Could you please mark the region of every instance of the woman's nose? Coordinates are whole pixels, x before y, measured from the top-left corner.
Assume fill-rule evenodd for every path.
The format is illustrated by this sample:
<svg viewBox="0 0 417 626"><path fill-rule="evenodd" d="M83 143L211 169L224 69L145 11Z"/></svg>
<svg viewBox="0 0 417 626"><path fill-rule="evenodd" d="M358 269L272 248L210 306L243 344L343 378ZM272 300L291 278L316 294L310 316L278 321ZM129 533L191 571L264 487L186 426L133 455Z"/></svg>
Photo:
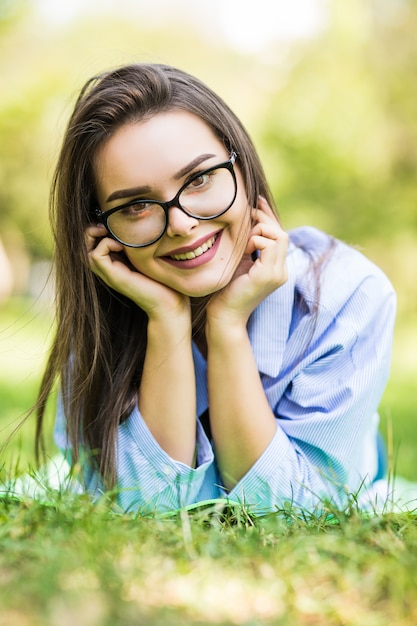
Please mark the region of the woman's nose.
<svg viewBox="0 0 417 626"><path fill-rule="evenodd" d="M174 206L169 208L168 213L168 224L166 232L168 236L172 237L179 236L186 236L199 224L199 220L188 215L178 207Z"/></svg>

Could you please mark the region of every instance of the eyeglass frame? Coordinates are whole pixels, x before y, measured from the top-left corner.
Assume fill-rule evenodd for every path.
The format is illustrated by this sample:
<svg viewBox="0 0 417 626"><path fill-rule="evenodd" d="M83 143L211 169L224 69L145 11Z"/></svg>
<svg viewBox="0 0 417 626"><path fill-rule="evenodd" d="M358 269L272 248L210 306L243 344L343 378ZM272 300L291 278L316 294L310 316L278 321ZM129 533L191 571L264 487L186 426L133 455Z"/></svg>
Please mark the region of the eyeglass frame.
<svg viewBox="0 0 417 626"><path fill-rule="evenodd" d="M237 153L232 151L228 160L201 171L197 172L183 184L173 199L169 201L160 201L146 198L142 198L127 202L112 208L107 211L103 212L98 208L95 211L96 217L107 229L111 237L123 245L132 248L142 248L153 244L163 237L168 227L169 221L168 210L172 207L177 207L189 217L205 221L215 219L228 211L235 201L237 194L237 183L236 174L234 170L234 165L237 158ZM183 191L196 179L201 176L209 173L214 170L223 168L228 170L231 174L234 182L234 191L233 198L227 207L223 210L213 215L205 217L192 214L179 204L179 198ZM165 225L160 235L148 243L140 244L130 244L123 241L116 236L108 225L108 219L114 213L125 208L146 202L158 205L163 208L165 216Z"/></svg>

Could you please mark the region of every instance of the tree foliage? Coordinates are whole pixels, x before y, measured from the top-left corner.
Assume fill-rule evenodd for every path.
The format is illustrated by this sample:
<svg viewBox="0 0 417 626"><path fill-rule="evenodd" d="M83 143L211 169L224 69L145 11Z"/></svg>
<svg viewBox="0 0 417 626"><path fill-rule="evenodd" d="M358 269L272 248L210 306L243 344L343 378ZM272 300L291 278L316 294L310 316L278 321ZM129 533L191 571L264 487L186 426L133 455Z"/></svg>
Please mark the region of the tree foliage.
<svg viewBox="0 0 417 626"><path fill-rule="evenodd" d="M380 2L377 11L375 2L354 0L349 3L333 2L330 27L322 36L304 46L286 83L273 93L265 114L262 139L269 171L285 223L292 225L307 222L322 226L343 239L355 242L378 238L387 241L406 231L417 232L417 188L415 181L417 166L417 106L414 94L417 59L417 15L415 3Z"/></svg>
<svg viewBox="0 0 417 626"><path fill-rule="evenodd" d="M32 255L43 256L50 254L50 236L47 224L48 188L62 131L73 97L84 80L94 72L132 59L166 61L196 73L219 91L248 125L260 149L286 227L309 222L353 243L373 239L389 241L407 231L416 233L417 108L414 89L417 54L417 6L415 0L352 0L348 3L331 1L328 27L314 39L293 45L283 72L280 64L234 53L203 39L187 26L146 25L122 16L84 18L66 25L42 25L31 10L29 0L0 0L0 57L1 79L0 120L0 228L4 239L19 236ZM284 58L278 44L276 58Z"/></svg>

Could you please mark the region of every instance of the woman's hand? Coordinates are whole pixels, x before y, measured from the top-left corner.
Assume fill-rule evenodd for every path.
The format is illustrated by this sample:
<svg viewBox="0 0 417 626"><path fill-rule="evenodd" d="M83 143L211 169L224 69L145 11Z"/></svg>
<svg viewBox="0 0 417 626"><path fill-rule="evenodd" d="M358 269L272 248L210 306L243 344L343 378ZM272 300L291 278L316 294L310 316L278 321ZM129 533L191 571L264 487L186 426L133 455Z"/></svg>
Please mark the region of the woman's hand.
<svg viewBox="0 0 417 626"><path fill-rule="evenodd" d="M254 224L250 232L247 246L241 262L231 282L211 300L207 308L207 320L233 325L238 324L246 325L249 316L259 303L267 296L287 281L287 275L286 256L288 244L288 235L281 227L274 213L264 198L260 196L257 208L254 211ZM255 252L260 252L254 262L250 256Z"/></svg>
<svg viewBox="0 0 417 626"><path fill-rule="evenodd" d="M124 249L123 245L108 236L106 228L102 225L97 225L86 228L85 238L91 269L99 277L110 287L130 299L147 313L148 317L155 320L172 319L173 315L177 316L188 315L191 324L190 306L189 298L142 274L131 266L127 258L123 253Z"/></svg>

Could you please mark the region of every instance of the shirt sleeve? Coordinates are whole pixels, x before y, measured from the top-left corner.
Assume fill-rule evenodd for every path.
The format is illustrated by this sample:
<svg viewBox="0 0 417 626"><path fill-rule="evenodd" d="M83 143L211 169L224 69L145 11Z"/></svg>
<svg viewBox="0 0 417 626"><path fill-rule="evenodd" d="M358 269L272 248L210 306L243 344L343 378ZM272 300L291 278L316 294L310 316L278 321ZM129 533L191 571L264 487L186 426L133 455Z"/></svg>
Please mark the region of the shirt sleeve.
<svg viewBox="0 0 417 626"><path fill-rule="evenodd" d="M198 419L196 423L197 433L196 456L196 467L192 468L171 458L159 445L151 433L136 406L129 418L119 426L117 450L117 468L118 482L116 490L116 505L124 511L137 511L144 513L166 512L184 507L206 497L213 497L219 494L212 490L218 482L212 447ZM63 404L59 397L58 402L54 435L55 441L69 463L71 463L71 450L67 440ZM92 469L86 457L82 461L82 483L90 494L96 498L103 494L103 485L96 472ZM203 482L212 486L205 495Z"/></svg>
<svg viewBox="0 0 417 626"><path fill-rule="evenodd" d="M303 510L314 511L331 501L337 506L345 506L348 500L367 483L371 483L377 468L376 442L378 422L376 410L388 378L395 311L395 295L391 286L383 274L377 271L365 277L354 290L344 294L337 311L326 307L326 290L322 295L322 303L314 334L298 365L290 367L291 377L286 380L284 392L274 401L274 388L282 384L282 371L275 381L268 379L263 384L276 417L277 429L274 438L259 459L229 494L230 499L244 501L250 509L259 513L280 509L288 503ZM296 344L298 339L307 335L307 319L288 340Z"/></svg>
<svg viewBox="0 0 417 626"><path fill-rule="evenodd" d="M170 457L159 445L151 433L136 406L130 417L119 427L118 456L117 462L119 482L118 489L118 502L124 510L138 510L142 512L162 512L181 508L198 501L204 482L212 473L214 482L214 457L211 445L199 421L196 422L197 431L196 468L191 467Z"/></svg>

